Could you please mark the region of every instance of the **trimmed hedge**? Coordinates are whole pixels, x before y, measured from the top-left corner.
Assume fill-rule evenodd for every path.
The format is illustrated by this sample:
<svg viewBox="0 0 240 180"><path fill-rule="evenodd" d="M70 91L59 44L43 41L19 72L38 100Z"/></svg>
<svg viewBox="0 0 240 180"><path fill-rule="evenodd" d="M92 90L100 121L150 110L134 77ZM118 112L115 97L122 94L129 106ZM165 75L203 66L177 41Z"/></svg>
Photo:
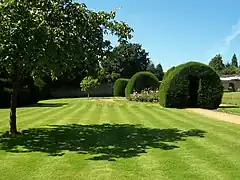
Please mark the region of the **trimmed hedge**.
<svg viewBox="0 0 240 180"><path fill-rule="evenodd" d="M171 72L177 67L174 66L169 69L168 70L166 73L164 73L163 79L167 77L170 73Z"/></svg>
<svg viewBox="0 0 240 180"><path fill-rule="evenodd" d="M119 97L125 97L125 89L128 83L129 79L121 78L120 78L116 80L114 84L114 96Z"/></svg>
<svg viewBox="0 0 240 180"><path fill-rule="evenodd" d="M155 75L150 72L145 71L143 72L139 72L132 76L132 77L129 81L125 89L125 95L128 100L130 96L130 95L135 91L139 93L143 90L147 88L149 88L155 90L159 87L160 83L158 79Z"/></svg>
<svg viewBox="0 0 240 180"><path fill-rule="evenodd" d="M176 67L164 78L161 84L159 91L160 105L171 108L183 108L196 107L208 109L215 109L219 107L223 94L223 86L219 76L216 71L209 66L198 62L189 62L184 64L183 64Z"/></svg>

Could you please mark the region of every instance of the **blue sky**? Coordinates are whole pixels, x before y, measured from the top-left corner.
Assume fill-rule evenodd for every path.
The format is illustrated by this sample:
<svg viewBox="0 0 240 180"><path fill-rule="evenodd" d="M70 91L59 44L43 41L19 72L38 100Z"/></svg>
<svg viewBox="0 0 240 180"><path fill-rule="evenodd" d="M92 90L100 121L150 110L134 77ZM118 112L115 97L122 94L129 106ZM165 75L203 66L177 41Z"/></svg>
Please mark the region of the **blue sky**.
<svg viewBox="0 0 240 180"><path fill-rule="evenodd" d="M240 5L240 0L153 0L79 0L79 2L83 2L91 9L96 11L101 10L110 11L118 7L122 8L118 10L116 19L126 21L134 30L134 37L130 42L139 43L150 53L151 60L156 64L160 62L165 70L173 66L189 61L199 61L204 63L208 63L212 57L219 53L222 55L225 62L230 61L233 53L240 54L240 13L239 9Z"/></svg>

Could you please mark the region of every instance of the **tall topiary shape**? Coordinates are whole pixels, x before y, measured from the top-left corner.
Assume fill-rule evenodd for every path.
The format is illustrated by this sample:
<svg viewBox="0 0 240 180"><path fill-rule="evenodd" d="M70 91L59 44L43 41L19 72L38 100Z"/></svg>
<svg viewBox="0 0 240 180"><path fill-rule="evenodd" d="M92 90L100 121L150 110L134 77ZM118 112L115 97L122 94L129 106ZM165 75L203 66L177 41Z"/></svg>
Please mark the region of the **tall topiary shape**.
<svg viewBox="0 0 240 180"><path fill-rule="evenodd" d="M120 78L116 80L114 84L114 96L119 97L125 97L125 89L128 83L129 79L121 78Z"/></svg>
<svg viewBox="0 0 240 180"><path fill-rule="evenodd" d="M209 66L198 62L190 62L183 64L176 67L169 72L167 76L165 76L160 86L159 92L160 104L165 107L174 108L183 108L196 107L208 109L215 109L219 107L223 94L223 86L219 76L216 71Z"/></svg>
<svg viewBox="0 0 240 180"><path fill-rule="evenodd" d="M158 79L155 75L150 72L145 71L143 72L139 72L132 76L132 77L129 81L125 89L125 94L126 98L129 98L130 96L134 91L139 92L140 92L146 88L157 89L159 87L160 83Z"/></svg>

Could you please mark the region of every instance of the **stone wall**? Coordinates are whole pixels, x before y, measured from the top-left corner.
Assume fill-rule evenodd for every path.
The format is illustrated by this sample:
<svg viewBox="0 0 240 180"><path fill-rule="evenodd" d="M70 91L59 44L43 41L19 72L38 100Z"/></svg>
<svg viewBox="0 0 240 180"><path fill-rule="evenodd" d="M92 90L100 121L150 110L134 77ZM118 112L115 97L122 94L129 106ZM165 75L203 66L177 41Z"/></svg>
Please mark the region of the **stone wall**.
<svg viewBox="0 0 240 180"><path fill-rule="evenodd" d="M65 87L61 87L61 88L54 90L53 89L52 95L53 93L53 98L70 98L75 97L73 98L82 97L87 97L87 92L84 92L80 90L80 86L79 88ZM102 84L97 87L97 88L92 90L90 93L90 97L109 97L113 96L113 84Z"/></svg>

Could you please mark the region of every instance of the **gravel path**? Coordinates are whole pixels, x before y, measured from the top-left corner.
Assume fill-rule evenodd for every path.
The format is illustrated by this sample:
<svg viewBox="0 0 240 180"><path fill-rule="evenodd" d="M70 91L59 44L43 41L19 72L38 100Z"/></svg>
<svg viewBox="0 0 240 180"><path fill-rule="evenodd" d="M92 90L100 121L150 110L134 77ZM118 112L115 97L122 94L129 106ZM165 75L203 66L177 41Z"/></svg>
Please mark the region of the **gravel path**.
<svg viewBox="0 0 240 180"><path fill-rule="evenodd" d="M213 118L217 120L225 121L237 124L240 124L240 116L238 115L231 114L217 111L204 109L198 108L186 108L188 109L184 109L187 111L197 113L208 117ZM223 106L221 107L226 106L230 106L225 104L220 106Z"/></svg>

